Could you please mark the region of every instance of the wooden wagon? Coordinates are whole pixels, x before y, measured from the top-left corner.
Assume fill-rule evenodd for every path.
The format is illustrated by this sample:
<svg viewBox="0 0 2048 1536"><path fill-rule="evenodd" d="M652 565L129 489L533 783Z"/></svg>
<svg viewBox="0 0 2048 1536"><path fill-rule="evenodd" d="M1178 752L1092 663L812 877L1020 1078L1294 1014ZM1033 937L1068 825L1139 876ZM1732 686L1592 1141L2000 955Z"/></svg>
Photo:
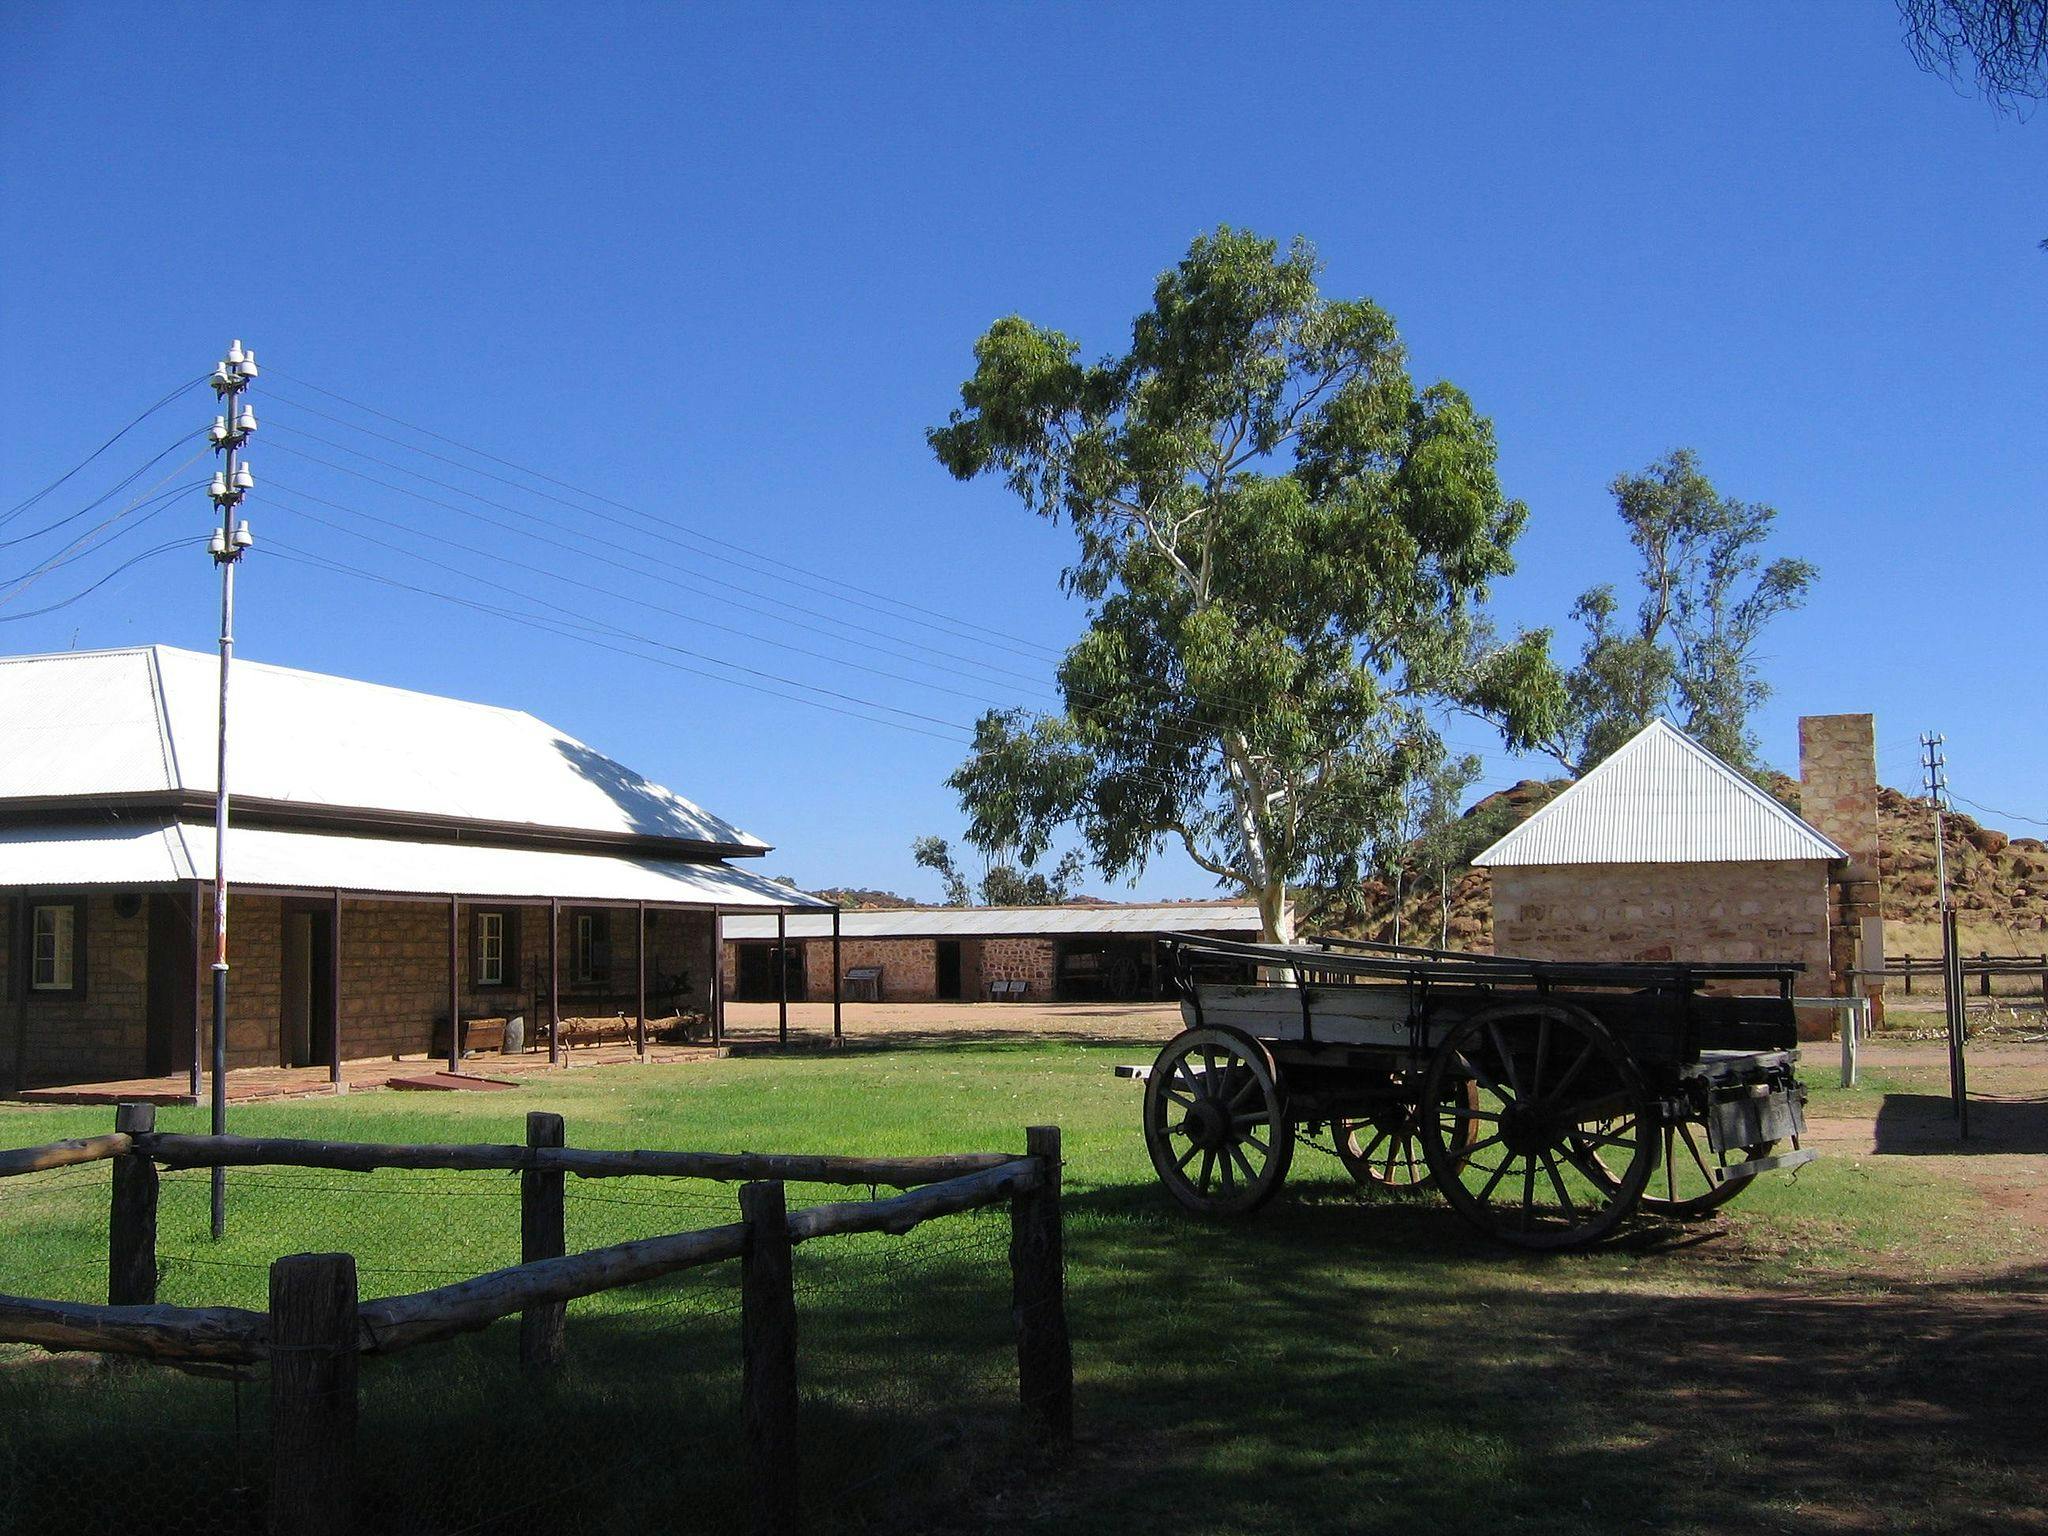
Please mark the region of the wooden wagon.
<svg viewBox="0 0 2048 1536"><path fill-rule="evenodd" d="M1802 1148L1804 1088L1798 1083L1792 964L1569 963L1325 939L1282 947L1171 934L1162 940L1188 1026L1164 1047L1147 1075L1144 1136L1164 1186L1188 1209L1208 1216L1250 1213L1272 1197L1286 1177L1298 1135L1325 1135L1356 1180L1381 1190L1436 1190L1471 1225L1506 1244L1546 1250L1596 1242L1640 1209L1688 1220L1734 1199L1760 1172L1797 1166L1816 1155Z"/></svg>

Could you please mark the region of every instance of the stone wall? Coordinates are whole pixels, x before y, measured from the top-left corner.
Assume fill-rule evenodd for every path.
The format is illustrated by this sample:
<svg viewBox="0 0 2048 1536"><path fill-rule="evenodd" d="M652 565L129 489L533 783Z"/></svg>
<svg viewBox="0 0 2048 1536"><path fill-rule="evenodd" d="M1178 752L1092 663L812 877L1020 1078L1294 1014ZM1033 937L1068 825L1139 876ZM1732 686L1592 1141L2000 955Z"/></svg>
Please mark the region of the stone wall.
<svg viewBox="0 0 2048 1536"><path fill-rule="evenodd" d="M115 892L88 895L85 918L85 995L77 998L28 994L26 1010L27 1038L25 1082L26 1086L138 1076L146 1062L148 920L146 899L132 917L117 916ZM0 1087L16 1081L20 1009L17 971L26 941L14 927L15 902L1 900L0 923L7 927L5 947L0 955L0 1074Z"/></svg>
<svg viewBox="0 0 2048 1536"><path fill-rule="evenodd" d="M982 989L977 995L986 998L986 984L999 980L1023 980L1027 984L1026 999L1032 1001L1050 1001L1054 998L1056 983L1056 945L1053 940L1032 938L988 938L983 941L980 962Z"/></svg>
<svg viewBox="0 0 2048 1536"><path fill-rule="evenodd" d="M988 982L1021 977L1029 983L1028 998L1042 1002L1053 998L1055 946L1049 939L961 938L961 1001L986 1000ZM929 1002L938 997L937 941L927 938L841 939L840 973L862 966L881 965L883 1002ZM810 1002L829 1002L833 994L832 942L828 937L790 941L804 952L805 994ZM740 941L729 941L724 946L723 983L730 998L737 988ZM747 944L765 944L773 941L747 940Z"/></svg>
<svg viewBox="0 0 2048 1536"><path fill-rule="evenodd" d="M1853 971L1863 964L1863 932L1866 921L1881 918L1879 814L1873 715L1851 714L1800 718L1801 814L1806 821L1841 846L1849 858L1834 874L1830 891L1829 958L1830 991L1837 996L1852 995L1856 989ZM1873 1013L1882 1022L1882 982L1872 982Z"/></svg>
<svg viewBox="0 0 2048 1536"><path fill-rule="evenodd" d="M1808 967L1798 991L1818 990L1828 975L1828 865L1821 860L1795 861L1506 867L1491 870L1496 952L1533 958L1629 961L1794 961ZM1835 1025L1830 1015L1802 1021L1802 1032L1825 1036Z"/></svg>
<svg viewBox="0 0 2048 1536"><path fill-rule="evenodd" d="M449 913L443 902L346 898L343 903L340 942L342 1056L351 1060L426 1054L448 1009ZM85 1082L141 1076L147 1065L148 899L131 918L116 915L117 892L88 896L86 919L86 992L82 998L29 997L27 1083ZM329 911L329 905L237 891L230 897L228 1055L230 1068L282 1065L283 941L288 910ZM508 958L509 986L481 990L472 985L473 905L465 903L458 935L460 1006L465 1017L527 1016L530 1039L545 1026L548 908L520 907L516 949ZM686 1011L709 1011L712 959L710 913L650 910L647 967L650 1013L658 1016L670 1001L662 980L689 972L681 1000ZM560 939L563 1014L634 1012L636 980L634 912L612 908L612 976L602 986L577 987L568 981L574 909L564 906ZM9 931L0 962L0 1087L14 1082L17 1029L13 968L21 939ZM180 996L179 1038L190 1038L189 1005ZM12 924L13 902L0 903L0 924ZM210 935L213 909L209 893L201 920Z"/></svg>

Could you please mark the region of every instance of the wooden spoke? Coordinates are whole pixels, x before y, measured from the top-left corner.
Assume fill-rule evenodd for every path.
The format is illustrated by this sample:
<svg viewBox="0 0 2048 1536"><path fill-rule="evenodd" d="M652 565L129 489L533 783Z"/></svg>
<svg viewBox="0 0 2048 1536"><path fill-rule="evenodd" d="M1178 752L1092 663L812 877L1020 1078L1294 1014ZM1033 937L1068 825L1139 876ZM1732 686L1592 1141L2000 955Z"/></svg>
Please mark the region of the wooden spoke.
<svg viewBox="0 0 2048 1536"><path fill-rule="evenodd" d="M1478 1230L1505 1243L1539 1249L1581 1246L1609 1234L1639 1203L1657 1161L1654 1106L1618 1043L1592 1017L1562 1004L1533 1001L1500 1007L1464 1020L1443 1037L1425 1076L1424 1097L1456 1080L1489 1090L1499 1102L1486 1111L1449 1109L1431 1119L1422 1136L1423 1152L1451 1206ZM1505 1093L1489 1073L1507 1079Z"/></svg>
<svg viewBox="0 0 2048 1536"><path fill-rule="evenodd" d="M1183 1031L1163 1048L1147 1081L1144 1128L1147 1147L1163 1185L1184 1207L1204 1215L1246 1214L1270 1198L1284 1179L1292 1156L1293 1127L1269 1060L1255 1042L1227 1030L1202 1028Z"/></svg>

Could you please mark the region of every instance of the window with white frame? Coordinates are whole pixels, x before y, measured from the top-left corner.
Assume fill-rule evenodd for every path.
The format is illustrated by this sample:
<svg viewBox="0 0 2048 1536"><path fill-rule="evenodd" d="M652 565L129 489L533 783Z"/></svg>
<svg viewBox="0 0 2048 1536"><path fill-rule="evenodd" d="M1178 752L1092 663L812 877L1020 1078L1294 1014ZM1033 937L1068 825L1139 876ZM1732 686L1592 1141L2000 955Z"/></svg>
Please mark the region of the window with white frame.
<svg viewBox="0 0 2048 1536"><path fill-rule="evenodd" d="M474 982L479 987L497 987L507 983L508 922L507 913L500 910L478 910L475 916L474 949Z"/></svg>
<svg viewBox="0 0 2048 1536"><path fill-rule="evenodd" d="M609 913L603 910L575 912L572 916L570 969L572 984L601 985L609 981L610 963Z"/></svg>
<svg viewBox="0 0 2048 1536"><path fill-rule="evenodd" d="M75 993L83 990L82 958L79 952L81 921L77 902L36 903L32 909L30 929L29 981L32 992Z"/></svg>

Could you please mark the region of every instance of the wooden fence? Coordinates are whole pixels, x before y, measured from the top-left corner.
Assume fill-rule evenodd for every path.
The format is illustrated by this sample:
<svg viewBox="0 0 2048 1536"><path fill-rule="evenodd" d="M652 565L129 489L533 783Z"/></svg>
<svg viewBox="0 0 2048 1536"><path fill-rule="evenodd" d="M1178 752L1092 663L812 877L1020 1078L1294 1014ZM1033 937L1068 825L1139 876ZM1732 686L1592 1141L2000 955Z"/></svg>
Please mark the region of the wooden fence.
<svg viewBox="0 0 2048 1536"><path fill-rule="evenodd" d="M270 1529L300 1536L343 1536L356 1530L352 1499L358 1360L447 1338L519 1313L521 1364L542 1371L563 1361L568 1301L721 1261L740 1260L743 1440L753 1529L781 1533L799 1530L798 1386L792 1248L839 1234L908 1232L927 1221L1009 1200L1013 1314L1022 1410L1035 1430L1060 1445L1072 1438L1072 1366L1065 1305L1059 1128L1030 1127L1024 1153L886 1158L570 1149L561 1115L529 1113L526 1144L394 1145L156 1133L151 1105L121 1105L111 1134L0 1152L0 1178L108 1159L113 1161L106 1305L0 1295L0 1341L136 1357L213 1371L268 1362L271 1427ZM357 1171L382 1169L513 1170L520 1172L522 1263L417 1293L360 1301L353 1255L328 1253L285 1256L270 1266L268 1310L158 1305L156 1249L158 1170L258 1165ZM566 1253L564 1179L662 1175L739 1182L739 1222ZM785 1182L895 1188L896 1196L788 1209Z"/></svg>
<svg viewBox="0 0 2048 1536"><path fill-rule="evenodd" d="M2038 977L2042 1005L2048 1009L2048 953L2033 955L1993 955L1983 952L1975 957L1962 956L1961 967L1966 986L1969 978L1977 977L1979 996L1992 997L1992 979L1998 976ZM1915 978L1934 978L1939 989L1945 970L1942 956L1887 956L1883 967L1865 970L1857 973L1872 978L1903 981L1905 995L1912 995Z"/></svg>

